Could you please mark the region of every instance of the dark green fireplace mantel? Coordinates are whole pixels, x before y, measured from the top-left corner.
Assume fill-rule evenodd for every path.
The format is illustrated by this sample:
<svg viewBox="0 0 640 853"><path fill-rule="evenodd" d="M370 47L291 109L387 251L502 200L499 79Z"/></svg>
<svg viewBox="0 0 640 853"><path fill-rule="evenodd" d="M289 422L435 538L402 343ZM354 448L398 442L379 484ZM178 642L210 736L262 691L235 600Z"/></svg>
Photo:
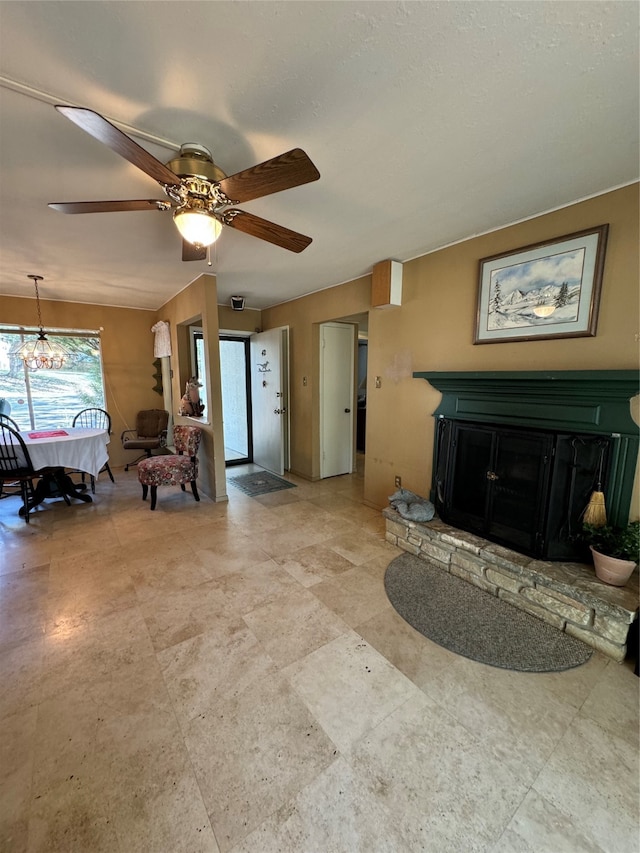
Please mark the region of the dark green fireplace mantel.
<svg viewBox="0 0 640 853"><path fill-rule="evenodd" d="M610 489L607 503L612 523L626 523L629 514L639 442L639 429L630 414L630 400L640 392L640 372L632 370L587 370L577 371L414 372L412 377L426 380L444 396L433 413L434 417L482 423L518 426L562 432L608 435L614 437L614 450L611 462Z"/></svg>
<svg viewBox="0 0 640 853"><path fill-rule="evenodd" d="M442 400L433 415L471 421L518 425L547 429L577 431L601 434L622 434L638 436L638 427L631 418L629 400L640 392L640 373L630 370L605 370L601 371L507 371L481 372L414 372L412 377L424 379L443 394Z"/></svg>

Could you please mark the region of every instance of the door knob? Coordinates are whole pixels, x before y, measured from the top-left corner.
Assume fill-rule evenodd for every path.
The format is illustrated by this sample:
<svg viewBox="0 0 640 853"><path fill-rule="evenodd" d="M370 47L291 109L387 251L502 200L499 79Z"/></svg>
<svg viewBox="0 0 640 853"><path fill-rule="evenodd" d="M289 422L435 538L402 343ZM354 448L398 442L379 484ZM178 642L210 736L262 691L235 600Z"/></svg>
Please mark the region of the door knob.
<svg viewBox="0 0 640 853"><path fill-rule="evenodd" d="M491 471L487 471L486 474L486 478L491 481L495 481L499 479L499 477L495 472Z"/></svg>
<svg viewBox="0 0 640 853"><path fill-rule="evenodd" d="M349 408L345 408L344 411L346 413L350 413L351 411L351 409Z"/></svg>

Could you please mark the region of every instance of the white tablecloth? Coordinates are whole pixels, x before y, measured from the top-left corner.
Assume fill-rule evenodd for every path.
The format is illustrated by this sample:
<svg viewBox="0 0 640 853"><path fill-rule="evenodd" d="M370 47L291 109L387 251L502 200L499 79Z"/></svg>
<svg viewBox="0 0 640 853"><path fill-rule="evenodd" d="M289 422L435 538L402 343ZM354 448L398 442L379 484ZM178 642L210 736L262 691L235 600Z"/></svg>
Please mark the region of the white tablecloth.
<svg viewBox="0 0 640 853"><path fill-rule="evenodd" d="M65 435L56 435L41 437L30 437L47 432L60 432L60 430L47 430L19 433L27 447L34 469L38 470L48 467L63 467L87 472L95 477L108 459L106 447L110 440L108 433L104 429L86 428L64 428Z"/></svg>

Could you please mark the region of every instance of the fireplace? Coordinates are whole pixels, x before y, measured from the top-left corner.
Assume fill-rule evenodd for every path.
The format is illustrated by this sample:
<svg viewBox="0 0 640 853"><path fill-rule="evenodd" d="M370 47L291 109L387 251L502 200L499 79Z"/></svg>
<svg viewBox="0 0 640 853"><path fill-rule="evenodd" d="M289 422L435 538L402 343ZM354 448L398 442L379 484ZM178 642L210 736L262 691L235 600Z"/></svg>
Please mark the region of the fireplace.
<svg viewBox="0 0 640 853"><path fill-rule="evenodd" d="M436 421L431 498L442 521L528 556L548 560L582 560L587 558L580 540L581 517L598 482L605 496L609 522L623 525L628 519L638 451L638 429L630 414L629 400L640 390L636 371L525 371L521 372L418 372L413 377L425 379L444 395L434 414Z"/></svg>

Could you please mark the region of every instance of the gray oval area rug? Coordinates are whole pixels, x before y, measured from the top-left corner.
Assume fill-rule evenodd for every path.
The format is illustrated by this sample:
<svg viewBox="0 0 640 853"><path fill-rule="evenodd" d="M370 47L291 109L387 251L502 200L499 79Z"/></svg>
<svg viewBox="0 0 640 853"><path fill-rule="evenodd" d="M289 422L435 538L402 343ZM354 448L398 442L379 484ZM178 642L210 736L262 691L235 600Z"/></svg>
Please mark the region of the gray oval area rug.
<svg viewBox="0 0 640 853"><path fill-rule="evenodd" d="M545 672L567 670L583 664L593 655L591 647L462 579L448 573L411 554L404 554L395 558L387 568L384 581L387 594L395 610L414 628L437 644L465 657L496 667L527 672Z"/></svg>

